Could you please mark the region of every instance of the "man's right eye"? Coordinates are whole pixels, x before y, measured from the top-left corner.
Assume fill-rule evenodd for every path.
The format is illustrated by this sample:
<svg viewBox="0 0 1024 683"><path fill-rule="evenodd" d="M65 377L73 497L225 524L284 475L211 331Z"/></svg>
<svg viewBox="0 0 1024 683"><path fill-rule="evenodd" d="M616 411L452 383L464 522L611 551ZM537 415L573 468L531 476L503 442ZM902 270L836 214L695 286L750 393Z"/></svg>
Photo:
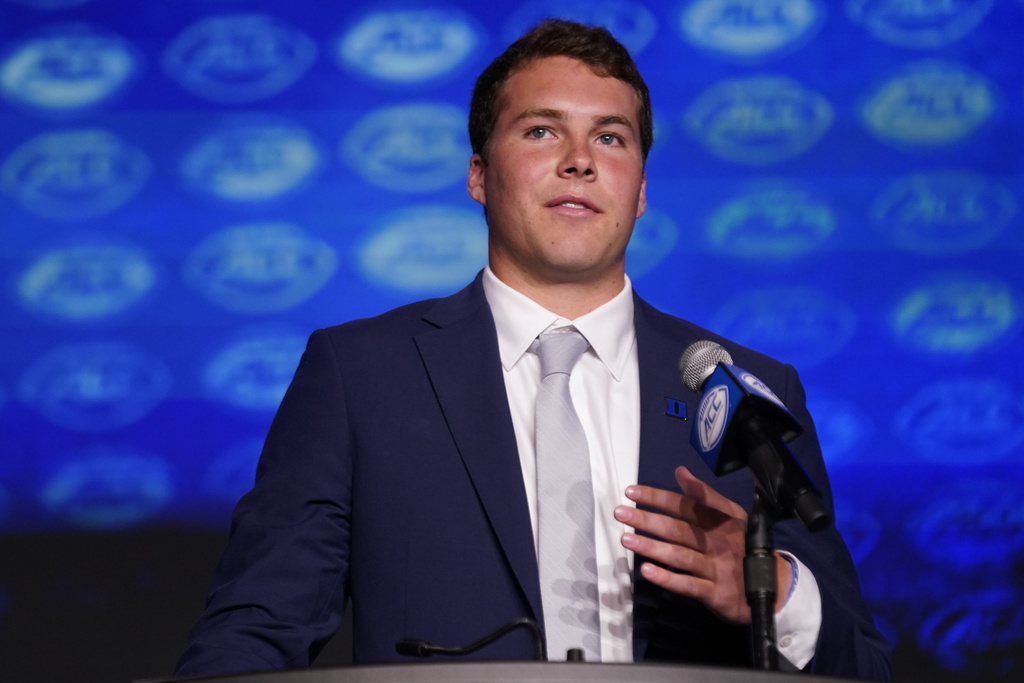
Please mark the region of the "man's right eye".
<svg viewBox="0 0 1024 683"><path fill-rule="evenodd" d="M548 129L541 127L537 127L529 130L528 135L535 139L541 139L545 137L548 133Z"/></svg>

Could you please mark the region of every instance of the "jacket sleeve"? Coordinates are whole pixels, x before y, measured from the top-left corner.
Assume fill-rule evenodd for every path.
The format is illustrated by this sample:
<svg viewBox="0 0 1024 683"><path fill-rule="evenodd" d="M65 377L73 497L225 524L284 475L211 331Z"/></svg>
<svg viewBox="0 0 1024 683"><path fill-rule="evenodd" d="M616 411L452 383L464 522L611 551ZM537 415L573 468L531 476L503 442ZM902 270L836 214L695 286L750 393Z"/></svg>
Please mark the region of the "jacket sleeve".
<svg viewBox="0 0 1024 683"><path fill-rule="evenodd" d="M346 400L336 353L328 334L321 329L312 335L296 372L270 428L258 466L255 487L241 499L234 511L229 541L210 584L205 611L194 628L176 669L176 676L212 675L307 666L338 628L346 607L351 516L351 441L346 419Z"/></svg>
<svg viewBox="0 0 1024 683"><path fill-rule="evenodd" d="M808 566L814 576L820 590L822 605L822 622L814 657L804 670L815 674L884 680L891 679L890 647L874 624L871 614L861 594L855 567L844 541L834 526L826 530L812 533L806 530L798 520L790 519L776 525L776 547L792 553ZM791 443L791 448L821 492L825 506L830 512L834 512L832 492L813 422L806 408L805 392L794 369L787 364L784 402L805 428L805 432Z"/></svg>

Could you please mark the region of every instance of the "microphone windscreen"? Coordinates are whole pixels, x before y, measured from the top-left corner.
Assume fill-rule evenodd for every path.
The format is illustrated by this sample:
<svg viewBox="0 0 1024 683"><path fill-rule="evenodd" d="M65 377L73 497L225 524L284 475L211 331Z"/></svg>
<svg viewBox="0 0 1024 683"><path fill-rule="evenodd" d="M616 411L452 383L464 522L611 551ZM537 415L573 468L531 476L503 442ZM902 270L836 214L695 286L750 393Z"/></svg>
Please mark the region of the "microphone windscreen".
<svg viewBox="0 0 1024 683"><path fill-rule="evenodd" d="M733 360L727 350L717 343L709 340L700 340L689 345L682 354L679 363L679 372L683 384L696 393L700 393L703 384L712 373L719 363L733 364Z"/></svg>

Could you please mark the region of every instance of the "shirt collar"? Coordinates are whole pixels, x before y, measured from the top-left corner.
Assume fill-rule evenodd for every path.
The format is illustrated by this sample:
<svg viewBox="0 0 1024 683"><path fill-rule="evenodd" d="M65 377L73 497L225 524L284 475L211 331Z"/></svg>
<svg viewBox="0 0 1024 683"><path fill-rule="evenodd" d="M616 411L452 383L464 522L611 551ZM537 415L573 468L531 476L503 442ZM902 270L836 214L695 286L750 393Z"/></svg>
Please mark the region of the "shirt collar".
<svg viewBox="0 0 1024 683"><path fill-rule="evenodd" d="M625 275L623 290L610 300L592 311L572 321L555 314L499 280L487 266L484 270L482 281L484 292L495 322L502 366L508 372L528 350L534 339L543 332L572 325L587 339L594 352L617 381L621 380L635 337L631 280Z"/></svg>

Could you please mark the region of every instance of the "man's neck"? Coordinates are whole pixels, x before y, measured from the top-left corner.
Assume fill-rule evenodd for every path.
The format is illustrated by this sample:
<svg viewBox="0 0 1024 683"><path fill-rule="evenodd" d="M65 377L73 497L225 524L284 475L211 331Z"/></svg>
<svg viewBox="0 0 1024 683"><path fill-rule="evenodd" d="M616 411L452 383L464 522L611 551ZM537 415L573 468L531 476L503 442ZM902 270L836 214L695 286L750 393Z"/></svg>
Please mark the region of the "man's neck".
<svg viewBox="0 0 1024 683"><path fill-rule="evenodd" d="M621 292L625 284L624 271L616 277L606 277L594 282L568 281L544 281L533 278L520 277L517 273L494 268L492 263L491 269L495 276L504 283L553 313L569 320L574 320L594 310L612 299Z"/></svg>

